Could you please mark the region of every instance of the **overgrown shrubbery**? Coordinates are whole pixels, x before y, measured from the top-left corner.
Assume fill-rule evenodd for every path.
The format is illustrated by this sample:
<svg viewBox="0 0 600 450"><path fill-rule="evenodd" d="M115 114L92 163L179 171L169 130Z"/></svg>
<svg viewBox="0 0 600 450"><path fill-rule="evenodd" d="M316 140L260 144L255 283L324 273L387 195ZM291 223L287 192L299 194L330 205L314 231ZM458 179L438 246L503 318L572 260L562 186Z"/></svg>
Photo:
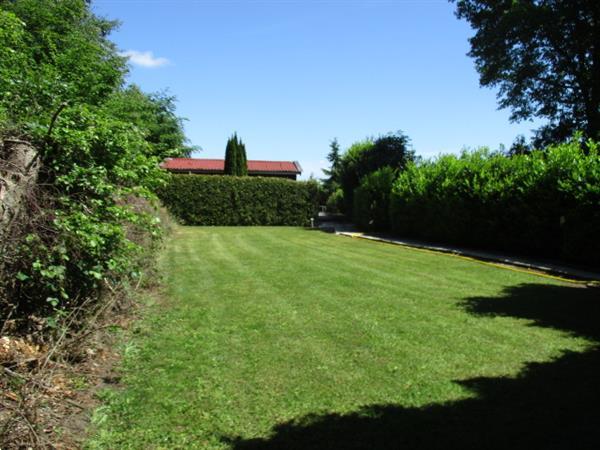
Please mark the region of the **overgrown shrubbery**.
<svg viewBox="0 0 600 450"><path fill-rule="evenodd" d="M25 200L28 213L14 223L9 242L0 242L0 323L9 316L21 318L30 313L48 316L76 306L100 293L103 286L114 286L140 271L139 256L161 234L153 204L155 198L154 190L164 182L165 175L157 165L164 157L185 155L188 151L179 118L175 117L173 98L160 94L148 96L135 87L123 87L127 68L126 61L107 37L116 24L94 15L86 0L18 0L0 2L0 140L16 137L33 143L41 163L36 188ZM6 177L11 171L3 171L0 163L0 176ZM0 159L7 157L0 152Z"/></svg>
<svg viewBox="0 0 600 450"><path fill-rule="evenodd" d="M69 129L58 127L53 135L52 146L38 148L44 162L39 178L42 185L51 188L44 194L52 203L38 205L39 227L30 230L18 247L19 258L6 268L18 277L12 280L10 291L19 293L21 309L25 312L39 311L51 306L57 308L72 307L95 292L106 282L114 284L139 270L135 263L144 246L127 236L127 229L137 229L158 239L161 229L151 208L137 209L130 206L130 199L141 198L151 201L154 197L152 190L160 183L164 175L155 169L159 160L149 154L150 150L142 135L130 125L113 119L108 112L72 108L65 112L61 119L70 123Z"/></svg>
<svg viewBox="0 0 600 450"><path fill-rule="evenodd" d="M310 182L301 182L277 178L191 175L173 174L166 186L159 191L159 196L169 211L186 225L293 225L300 226L307 225L317 212L317 184Z"/></svg>
<svg viewBox="0 0 600 450"><path fill-rule="evenodd" d="M389 228L389 201L394 181L398 172L390 167L384 167L376 171L363 177L360 186L354 190L354 201L353 214L354 223L360 227L367 230L385 230Z"/></svg>
<svg viewBox="0 0 600 450"><path fill-rule="evenodd" d="M560 258L600 266L600 158L597 145L590 143L585 151L575 138L572 142L551 147L525 155L518 155L508 158L504 155L483 150L471 153L465 152L459 156L449 155L418 164L410 164L400 175L394 186L391 203L391 219L393 231L406 235L452 243Z"/></svg>

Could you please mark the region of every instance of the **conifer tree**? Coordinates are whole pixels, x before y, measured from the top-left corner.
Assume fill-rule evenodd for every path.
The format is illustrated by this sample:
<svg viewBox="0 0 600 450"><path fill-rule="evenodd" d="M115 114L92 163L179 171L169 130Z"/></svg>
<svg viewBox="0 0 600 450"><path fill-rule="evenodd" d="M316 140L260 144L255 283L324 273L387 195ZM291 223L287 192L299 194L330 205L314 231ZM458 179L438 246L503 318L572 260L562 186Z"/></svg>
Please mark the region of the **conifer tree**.
<svg viewBox="0 0 600 450"><path fill-rule="evenodd" d="M226 148L224 173L228 175L243 176L247 175L247 163L245 147L242 141L238 137L236 132L228 141Z"/></svg>
<svg viewBox="0 0 600 450"><path fill-rule="evenodd" d="M330 151L327 158L331 165L329 169L323 169L323 173L329 177L322 181L325 187L329 193L334 192L339 186L340 165L341 163L340 147L336 137L330 143Z"/></svg>
<svg viewBox="0 0 600 450"><path fill-rule="evenodd" d="M247 165L247 159L245 146L240 138L237 144L237 148L238 172L237 174L241 176L245 176L248 174Z"/></svg>
<svg viewBox="0 0 600 450"><path fill-rule="evenodd" d="M224 173L227 175L236 175L236 167L237 163L236 159L237 147L237 135L235 134L228 139L225 152Z"/></svg>

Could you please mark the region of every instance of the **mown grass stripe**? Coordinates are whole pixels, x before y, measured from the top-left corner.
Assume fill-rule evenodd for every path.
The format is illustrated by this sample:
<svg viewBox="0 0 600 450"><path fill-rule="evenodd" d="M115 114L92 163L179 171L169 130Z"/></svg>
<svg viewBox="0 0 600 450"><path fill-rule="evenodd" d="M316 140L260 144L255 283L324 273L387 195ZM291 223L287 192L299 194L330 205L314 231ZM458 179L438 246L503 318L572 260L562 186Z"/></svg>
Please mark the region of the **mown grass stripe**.
<svg viewBox="0 0 600 450"><path fill-rule="evenodd" d="M573 289L526 274L510 272L438 255L421 253L294 228L178 228L161 261L168 295L165 305L152 310L140 325L145 330L132 339L135 350L125 360L126 390L110 399L104 421L89 446L101 448L230 448L223 436L250 438L267 437L278 423L295 420L310 414L349 413L367 404L391 404L410 407L475 398L476 394L455 381L483 377L515 376L530 361L549 361L566 351L583 352L592 342L561 330L535 326L527 318L480 315L469 312L475 301L502 302L508 290L531 289L543 297L547 289L566 289L565 296L573 296Z"/></svg>

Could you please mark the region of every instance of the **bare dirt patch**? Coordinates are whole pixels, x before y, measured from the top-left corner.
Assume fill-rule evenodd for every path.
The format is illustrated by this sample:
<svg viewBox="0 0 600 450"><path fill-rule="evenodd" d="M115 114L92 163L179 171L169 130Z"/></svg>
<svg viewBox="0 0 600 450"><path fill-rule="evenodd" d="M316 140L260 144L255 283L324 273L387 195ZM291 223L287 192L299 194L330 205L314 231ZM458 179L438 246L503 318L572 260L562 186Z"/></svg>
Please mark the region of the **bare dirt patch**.
<svg viewBox="0 0 600 450"><path fill-rule="evenodd" d="M118 344L122 333L137 316L138 306L132 299L125 300L126 296L119 294L117 300L113 299L110 306L91 318L86 326L58 337L53 345L35 343L37 337L30 335L24 336L8 335L0 336L0 449L43 448L72 449L81 447L85 439L92 413L99 404L97 393L108 386L115 388L120 382Z"/></svg>

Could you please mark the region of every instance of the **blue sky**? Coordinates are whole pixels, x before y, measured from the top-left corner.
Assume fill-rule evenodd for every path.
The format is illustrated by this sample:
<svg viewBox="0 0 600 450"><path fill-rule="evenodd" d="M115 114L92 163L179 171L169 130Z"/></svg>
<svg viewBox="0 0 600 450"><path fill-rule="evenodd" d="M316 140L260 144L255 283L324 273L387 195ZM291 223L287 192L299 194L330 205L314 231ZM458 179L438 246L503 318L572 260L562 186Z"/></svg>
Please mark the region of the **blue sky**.
<svg viewBox="0 0 600 450"><path fill-rule="evenodd" d="M192 143L203 148L196 156L222 158L227 139L235 130L245 143L249 159L299 160L304 169L304 178L312 174L321 178L330 139L337 137L343 149L363 138L401 129L409 136L417 153L426 157L485 145L496 149L502 143L509 146L518 134L529 136L536 123L510 124L507 110L498 111L494 90L480 88L472 58L465 56L469 49L467 38L472 34L469 25L453 16L454 6L443 0L323 0L261 0L94 0L94 10L99 14L122 22L120 29L111 36L119 48L131 57L130 80L149 92L166 90L178 98L178 114L187 118L186 132Z"/></svg>

